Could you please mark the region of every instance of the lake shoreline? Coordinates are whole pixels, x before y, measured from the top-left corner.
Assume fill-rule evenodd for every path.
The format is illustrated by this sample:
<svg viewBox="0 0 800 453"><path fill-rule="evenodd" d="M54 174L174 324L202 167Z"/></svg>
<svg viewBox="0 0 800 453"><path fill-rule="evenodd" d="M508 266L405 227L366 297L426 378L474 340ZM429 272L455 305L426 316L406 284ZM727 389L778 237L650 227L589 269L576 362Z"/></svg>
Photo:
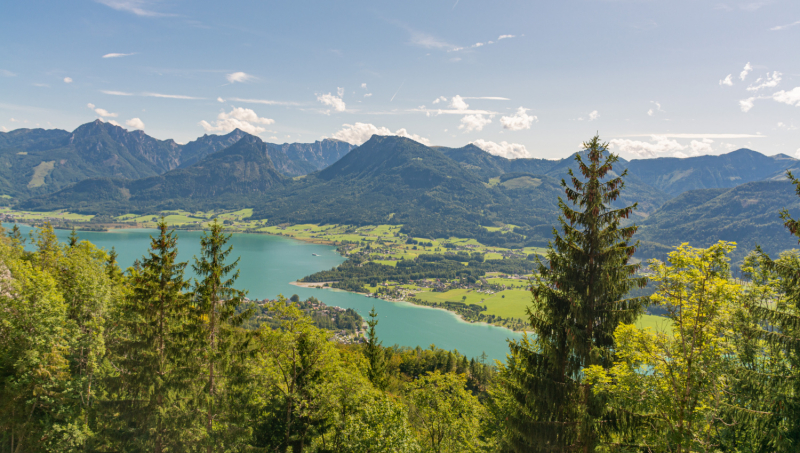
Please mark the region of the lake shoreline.
<svg viewBox="0 0 800 453"><path fill-rule="evenodd" d="M442 307L419 304L405 300L397 300L384 298L357 292L349 291L338 288L334 288L330 286L322 286L326 284L337 283L335 282L304 282L297 281L288 283L291 285L306 288L325 289L335 291L348 292L346 293L361 295L365 297L378 299L391 303L402 303L424 308L444 311L456 317L461 322L468 324L490 326L505 329L511 332L524 334L531 333L532 331L511 329L505 326L490 323L483 321L472 321L465 319L463 315L446 309Z"/></svg>

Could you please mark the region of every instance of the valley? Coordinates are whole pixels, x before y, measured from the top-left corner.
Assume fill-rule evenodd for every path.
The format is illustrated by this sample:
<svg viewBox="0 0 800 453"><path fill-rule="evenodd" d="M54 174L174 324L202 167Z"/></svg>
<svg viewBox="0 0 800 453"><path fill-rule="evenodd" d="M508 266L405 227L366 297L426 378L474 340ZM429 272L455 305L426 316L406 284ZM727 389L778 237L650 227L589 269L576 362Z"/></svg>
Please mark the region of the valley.
<svg viewBox="0 0 800 453"><path fill-rule="evenodd" d="M64 131L22 130L1 134L0 156L17 156L18 165L31 165L32 176L17 183L7 178L1 215L6 220L36 225L48 221L57 228L100 231L124 228L153 228L161 217L177 230L201 230L217 219L231 232L273 235L334 246L347 260L337 271L304 276L303 283L328 282L328 287L451 311L468 320L523 330L531 294L526 290L536 254L542 257L559 213L560 179L577 170L576 155L556 161L529 158L509 159L491 154L471 144L461 148L429 147L405 138L375 136L359 147L325 139L312 144L271 144L238 130L223 136L207 135L185 145L154 139L98 121L84 125L70 134ZM772 254L795 246L776 213L779 209L800 210L800 203L782 173L799 165L797 160L784 155L768 156L745 149L718 156L619 161L609 176L627 173L624 189L613 208L637 203L638 208L626 222L638 224L636 260L663 259L673 247L685 241L704 247L722 239L740 244L731 255L737 264L757 245ZM94 163L64 180L71 159L36 161L38 155L75 152ZM657 327L660 318L645 314L639 324ZM103 159L80 150L106 149Z"/></svg>

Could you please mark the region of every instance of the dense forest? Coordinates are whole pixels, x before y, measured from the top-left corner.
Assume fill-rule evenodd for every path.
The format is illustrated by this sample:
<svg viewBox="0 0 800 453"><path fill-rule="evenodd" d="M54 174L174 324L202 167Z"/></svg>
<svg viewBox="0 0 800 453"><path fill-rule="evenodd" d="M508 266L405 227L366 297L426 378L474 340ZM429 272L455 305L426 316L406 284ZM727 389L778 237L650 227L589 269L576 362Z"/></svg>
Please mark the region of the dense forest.
<svg viewBox="0 0 800 453"><path fill-rule="evenodd" d="M244 451L345 452L581 451L586 452L788 452L800 449L800 254L792 250L774 258L758 248L744 258L743 279L732 276L729 258L737 244L722 241L701 249L684 244L644 267L633 260L638 226L624 222L635 206L612 207L624 189L625 172L612 173L616 159L595 136L563 183L558 232L550 243L544 260L532 260L535 273L528 322L533 335L511 342L506 363L495 363L436 348L383 347L376 312L370 312L364 343L344 345L330 341L330 332L316 327L297 302L280 298L261 312L272 320L247 329L255 312L236 285L237 265L221 225L214 223L201 240L201 253L191 264L177 262L177 238L163 220L147 252L131 269L120 270L114 255L74 236L61 245L49 227L40 229L30 245L15 229L0 239L0 452L81 451L114 452ZM660 330L639 330L633 323L648 305L661 307L667 316ZM783 210L780 215L791 234L800 237L800 223ZM649 297L626 297L649 281L657 290ZM183 275L189 264L198 278L190 281ZM800 196L800 182L789 175Z"/></svg>
<svg viewBox="0 0 800 453"><path fill-rule="evenodd" d="M461 279L473 283L488 272L499 272L507 274L528 274L533 268L533 261L518 258L485 260L483 254L459 252L442 254L422 254L412 260L400 260L393 266L367 261L354 256L337 267L327 271L318 272L303 278L303 282L334 282L330 286L351 291L366 292L365 285L374 285L387 281L395 281L403 284L413 281L425 279Z"/></svg>

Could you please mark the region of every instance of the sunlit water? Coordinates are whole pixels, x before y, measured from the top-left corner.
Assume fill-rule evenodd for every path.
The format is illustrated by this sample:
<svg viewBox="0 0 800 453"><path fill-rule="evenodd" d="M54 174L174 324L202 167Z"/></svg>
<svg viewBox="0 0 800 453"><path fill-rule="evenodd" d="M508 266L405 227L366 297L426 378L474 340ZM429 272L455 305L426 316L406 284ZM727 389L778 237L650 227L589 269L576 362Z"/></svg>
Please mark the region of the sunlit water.
<svg viewBox="0 0 800 453"><path fill-rule="evenodd" d="M507 339L518 339L522 335L504 328L480 324L466 323L450 312L411 304L390 302L341 291L296 287L290 283L310 274L337 266L345 260L332 246L307 243L283 237L258 234L233 234L230 243L233 247L232 257L239 257L240 276L236 287L248 290L248 298L275 298L281 293L287 298L296 293L303 299L313 296L329 305L356 309L364 318L374 305L379 315L378 334L384 345L420 346L426 348L432 344L448 350L456 349L469 357L477 357L484 351L490 359L504 360L508 350ZM127 229L108 232L79 232L80 239L90 241L100 247L110 250L112 246L116 249L120 266L126 268L145 253L155 230ZM191 265L193 256L199 254L201 231L178 231L179 260L188 261L187 276L192 276ZM66 241L70 231L56 230L59 240ZM26 238L31 228L19 225ZM13 225L3 224L8 229Z"/></svg>

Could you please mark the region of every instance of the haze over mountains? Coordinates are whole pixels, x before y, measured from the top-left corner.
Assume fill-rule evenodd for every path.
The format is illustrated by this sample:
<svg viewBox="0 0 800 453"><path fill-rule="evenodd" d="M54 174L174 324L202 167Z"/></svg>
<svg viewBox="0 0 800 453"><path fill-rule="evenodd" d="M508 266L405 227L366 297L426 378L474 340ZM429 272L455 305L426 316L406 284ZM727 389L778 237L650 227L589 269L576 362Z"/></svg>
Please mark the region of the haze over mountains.
<svg viewBox="0 0 800 453"><path fill-rule="evenodd" d="M359 147L328 139L309 144L271 144L238 130L222 136L207 135L185 145L153 139L140 131L131 132L97 120L70 132L54 130L18 130L0 135L0 193L13 197L21 208L42 210L63 209L85 213L147 213L170 209L192 210L254 208L254 217L277 223L403 224L406 233L422 237L473 237L486 244L514 247L546 244L556 222L558 197L563 193L559 183L575 165L574 155L562 160L508 159L490 154L471 144L461 148L429 147L409 139L393 136L375 136ZM800 209L793 187L785 179L785 169L800 167L800 161L784 155L766 156L752 150L742 149L720 156L619 161L613 174L629 171L620 205L638 202L635 222L640 225L641 256L661 256L669 247L686 241L702 247L721 239L740 242L738 259L758 242L771 254L794 246L777 213L781 208ZM502 232L484 227L514 225Z"/></svg>

